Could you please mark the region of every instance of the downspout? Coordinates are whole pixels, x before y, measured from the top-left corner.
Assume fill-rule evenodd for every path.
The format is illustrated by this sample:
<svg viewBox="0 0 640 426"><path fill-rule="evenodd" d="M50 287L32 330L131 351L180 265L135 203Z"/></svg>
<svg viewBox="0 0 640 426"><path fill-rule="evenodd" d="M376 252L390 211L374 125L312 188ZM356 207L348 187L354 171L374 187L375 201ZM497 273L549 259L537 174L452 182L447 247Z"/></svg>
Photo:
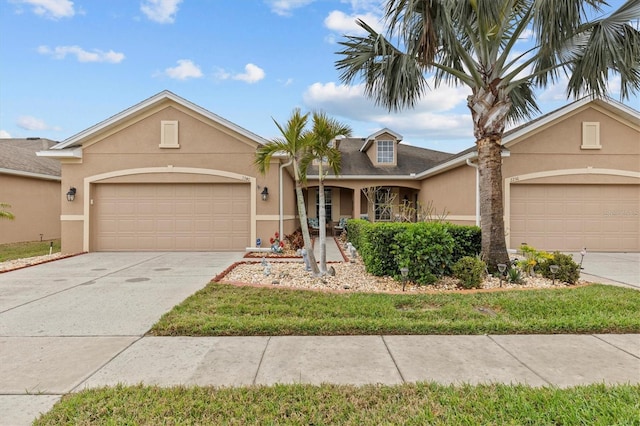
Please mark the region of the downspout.
<svg viewBox="0 0 640 426"><path fill-rule="evenodd" d="M279 234L282 238L284 237L283 224L284 204L283 206L284 201L283 192L283 169L291 165L293 161L292 157L287 163L280 165L279 172Z"/></svg>
<svg viewBox="0 0 640 426"><path fill-rule="evenodd" d="M476 222L476 226L480 226L480 198L479 177L479 166L476 164L472 163L470 159L466 159L466 164L476 169Z"/></svg>

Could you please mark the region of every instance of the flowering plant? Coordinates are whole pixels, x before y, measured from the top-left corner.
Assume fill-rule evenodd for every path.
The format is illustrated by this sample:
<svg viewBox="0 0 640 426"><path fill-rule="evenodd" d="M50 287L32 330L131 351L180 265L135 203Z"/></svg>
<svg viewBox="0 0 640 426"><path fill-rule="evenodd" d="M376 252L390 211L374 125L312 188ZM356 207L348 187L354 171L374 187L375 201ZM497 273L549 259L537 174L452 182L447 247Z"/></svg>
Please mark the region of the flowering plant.
<svg viewBox="0 0 640 426"><path fill-rule="evenodd" d="M282 253L283 251L284 246L284 242L280 240L279 236L280 237L278 232L276 231L274 235L274 237L270 238L271 250L275 253Z"/></svg>

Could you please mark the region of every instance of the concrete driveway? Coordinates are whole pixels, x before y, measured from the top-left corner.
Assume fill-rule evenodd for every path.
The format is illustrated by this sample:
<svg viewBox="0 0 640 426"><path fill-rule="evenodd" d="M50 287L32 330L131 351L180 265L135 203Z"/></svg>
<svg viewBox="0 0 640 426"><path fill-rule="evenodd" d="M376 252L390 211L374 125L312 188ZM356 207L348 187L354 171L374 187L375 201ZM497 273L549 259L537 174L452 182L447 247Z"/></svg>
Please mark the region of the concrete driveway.
<svg viewBox="0 0 640 426"><path fill-rule="evenodd" d="M202 288L215 276L241 257L244 253L90 253L6 273L0 275L0 414L0 424L29 424L38 413L48 411L61 395L72 391L81 383L144 335L160 316L191 294Z"/></svg>
<svg viewBox="0 0 640 426"><path fill-rule="evenodd" d="M606 284L619 285L634 288L640 290L640 252L622 253L587 252L583 258L580 253L570 253L576 263L582 262L582 266L581 277L589 281Z"/></svg>
<svg viewBox="0 0 640 426"><path fill-rule="evenodd" d="M48 411L63 395L89 387L141 382L166 386L185 384L228 386L290 382L363 384L368 383L396 383L431 380L446 383L521 383L537 386L570 386L592 383L640 383L640 335L466 336L374 336L186 337L142 337L160 316L194 292L202 288L216 275L241 258L243 253L91 253L6 273L0 275L0 425L30 424L39 413ZM588 254L583 263L584 272L637 284L638 258L633 254Z"/></svg>

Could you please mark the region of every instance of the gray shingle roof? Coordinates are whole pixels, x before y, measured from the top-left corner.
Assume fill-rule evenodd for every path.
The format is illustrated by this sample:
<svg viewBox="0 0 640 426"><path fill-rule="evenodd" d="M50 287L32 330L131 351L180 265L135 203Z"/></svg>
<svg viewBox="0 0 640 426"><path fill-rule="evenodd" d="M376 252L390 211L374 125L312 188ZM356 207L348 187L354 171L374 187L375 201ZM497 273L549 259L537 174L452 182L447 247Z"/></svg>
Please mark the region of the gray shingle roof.
<svg viewBox="0 0 640 426"><path fill-rule="evenodd" d="M342 159L341 176L378 176L382 177L395 176L408 176L413 173L419 173L453 156L451 153L442 152L408 145L401 143L397 145L397 166L375 166L370 160L365 152L359 152L365 139L357 138L345 138L340 142L339 149L342 155ZM308 171L308 175L318 175L318 166L311 166Z"/></svg>
<svg viewBox="0 0 640 426"><path fill-rule="evenodd" d="M48 149L57 143L47 139L33 138L28 139L0 139L0 169L6 169L18 172L24 172L57 177L61 177L61 166L59 160L49 158L36 156L36 152Z"/></svg>

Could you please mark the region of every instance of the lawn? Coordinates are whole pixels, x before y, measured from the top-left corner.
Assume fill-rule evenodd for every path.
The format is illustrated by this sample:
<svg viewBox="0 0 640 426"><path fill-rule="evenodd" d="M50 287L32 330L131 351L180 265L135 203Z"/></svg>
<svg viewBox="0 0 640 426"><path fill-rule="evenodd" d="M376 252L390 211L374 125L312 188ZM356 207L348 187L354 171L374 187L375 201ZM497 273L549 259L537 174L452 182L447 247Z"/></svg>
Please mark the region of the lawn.
<svg viewBox="0 0 640 426"><path fill-rule="evenodd" d="M139 424L144 425L207 425L211 424L242 425L252 424L359 425L399 424L406 425L469 425L473 424L502 425L542 424L583 425L636 425L640 423L640 385L619 385L615 386L593 385L565 389L499 385L457 386L419 383L393 386L285 385L239 388L183 387L165 388L141 386L92 389L65 396L52 410L36 420L35 425Z"/></svg>
<svg viewBox="0 0 640 426"><path fill-rule="evenodd" d="M166 313L151 329L151 335L171 336L342 335L447 334L548 334L571 333L640 333L640 292L626 288L598 285L561 289L521 291L517 290L468 294L375 294L359 293L343 294L266 288L244 287L211 283Z"/></svg>
<svg viewBox="0 0 640 426"><path fill-rule="evenodd" d="M53 245L52 253L57 253L61 251L60 239L55 240L3 244L0 245L0 262L24 258L46 255L49 254L51 242Z"/></svg>

